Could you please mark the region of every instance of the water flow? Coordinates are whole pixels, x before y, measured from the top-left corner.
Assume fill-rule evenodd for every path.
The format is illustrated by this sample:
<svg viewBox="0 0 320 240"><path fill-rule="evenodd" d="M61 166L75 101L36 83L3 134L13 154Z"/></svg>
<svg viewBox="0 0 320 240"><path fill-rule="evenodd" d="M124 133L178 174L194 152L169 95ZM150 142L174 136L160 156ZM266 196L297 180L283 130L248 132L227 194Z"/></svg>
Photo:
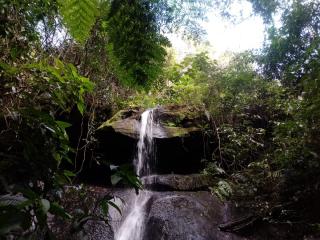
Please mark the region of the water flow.
<svg viewBox="0 0 320 240"><path fill-rule="evenodd" d="M137 146L137 156L134 160L134 164L136 169L136 174L141 177L143 176L147 176L151 174L152 163L154 160L153 137L153 127L154 123L153 116L153 109L149 109L144 112L141 116L140 137ZM141 191L137 197L135 194L135 199L132 207L129 213L123 222L118 230L115 235L115 240L140 240L143 238L144 230L146 209L146 205L151 196L151 192L145 191Z"/></svg>
<svg viewBox="0 0 320 240"><path fill-rule="evenodd" d="M153 153L154 155L153 132L153 126L154 124L153 115L154 110L153 109L149 109L142 113L141 117L141 121L140 134L139 141L137 145L138 151L137 156L134 162L136 169L136 174L141 177L146 176L151 174L151 165L154 158Z"/></svg>
<svg viewBox="0 0 320 240"><path fill-rule="evenodd" d="M150 198L151 197L151 193L147 191L143 192L140 192L138 196L135 197L135 200L133 205L132 208L128 214L118 230L115 235L115 240L140 240L143 238L145 223L145 214L146 214L145 210L146 204Z"/></svg>

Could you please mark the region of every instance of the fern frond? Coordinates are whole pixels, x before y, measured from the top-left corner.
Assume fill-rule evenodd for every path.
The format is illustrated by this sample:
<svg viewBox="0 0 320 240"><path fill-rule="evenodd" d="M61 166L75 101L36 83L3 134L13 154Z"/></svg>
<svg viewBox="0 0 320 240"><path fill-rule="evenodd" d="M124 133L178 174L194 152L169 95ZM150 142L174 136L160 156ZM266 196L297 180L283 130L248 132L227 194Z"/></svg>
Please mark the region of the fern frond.
<svg viewBox="0 0 320 240"><path fill-rule="evenodd" d="M90 31L95 22L96 18L98 14L98 0L59 0L60 10L61 15L64 23L73 38L80 43L84 43L87 39L89 37Z"/></svg>

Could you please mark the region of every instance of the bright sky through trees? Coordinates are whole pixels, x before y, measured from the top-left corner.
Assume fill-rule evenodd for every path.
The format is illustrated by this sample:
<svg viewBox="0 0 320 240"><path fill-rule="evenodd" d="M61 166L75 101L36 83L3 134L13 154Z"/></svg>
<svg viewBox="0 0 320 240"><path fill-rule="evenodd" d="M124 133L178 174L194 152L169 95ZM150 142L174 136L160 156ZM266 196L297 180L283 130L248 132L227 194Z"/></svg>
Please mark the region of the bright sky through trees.
<svg viewBox="0 0 320 240"><path fill-rule="evenodd" d="M208 14L208 21L202 24L207 33L206 39L209 45L204 46L195 46L191 43L185 40L182 40L181 36L177 35L170 35L169 37L176 52L178 59L183 58L186 54L196 52L199 48L202 49L204 48L209 49L210 53L213 57L219 57L227 51L236 52L240 52L249 49L257 49L263 46L264 34L264 29L263 20L258 16L253 16L252 12L251 3L244 2L232 5L231 12L240 18L234 24L229 20L225 19L219 14L218 10L211 10Z"/></svg>

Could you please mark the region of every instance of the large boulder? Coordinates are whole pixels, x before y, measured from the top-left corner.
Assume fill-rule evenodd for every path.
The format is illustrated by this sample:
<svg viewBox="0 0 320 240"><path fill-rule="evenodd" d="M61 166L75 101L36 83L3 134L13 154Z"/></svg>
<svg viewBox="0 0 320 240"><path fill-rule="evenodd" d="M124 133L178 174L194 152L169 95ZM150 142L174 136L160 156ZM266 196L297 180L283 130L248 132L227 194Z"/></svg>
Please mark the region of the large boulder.
<svg viewBox="0 0 320 240"><path fill-rule="evenodd" d="M66 192L62 197L63 205L65 209L73 215L75 215L78 209L89 209L94 216L102 216L101 210L98 203L104 197L111 194L115 197L113 201L121 210L121 215L117 209L111 206L109 208L108 222L101 221L100 218L94 217L85 222L80 228L74 228L74 224L56 217L50 220L49 225L57 239L63 239L114 240L120 228L121 224L131 212L136 202L145 201L142 199L147 199L143 205L142 211L144 216L142 240L257 240L265 240L272 239L283 240L290 239L294 240L303 239L317 239L319 238L307 237L303 230L304 223L298 224L283 223L279 224L268 223L267 221L260 221L248 226L244 231L231 232L221 231L221 226L232 226L241 219L248 219L248 216L252 216L249 209L239 208L235 204L228 202L224 203L207 191L188 192L180 191L140 191L138 196L133 189L109 189L98 187L81 187L77 186L66 188Z"/></svg>
<svg viewBox="0 0 320 240"><path fill-rule="evenodd" d="M275 224L260 220L248 225L240 232L229 232L220 230L222 225L230 225L236 222L242 221L245 219L250 219L250 209L237 208L233 203L223 203L206 191L199 191L197 192L158 192L154 194L149 205L145 223L145 233L142 240L262 240L275 239L279 240L294 239L309 239L304 237L304 234L290 224Z"/></svg>
<svg viewBox="0 0 320 240"><path fill-rule="evenodd" d="M98 129L99 132L115 132L129 137L138 139L139 135L139 131L138 131L140 123L139 122L139 116L141 115L142 111L136 108L131 109L121 110L120 111L116 113L113 117L103 123Z"/></svg>
<svg viewBox="0 0 320 240"><path fill-rule="evenodd" d="M208 122L208 118L204 109L200 109L195 107L189 107L185 105L173 105L169 106L164 106L155 108L154 112L157 125L156 123L154 126L154 138L165 138L184 137L194 132L201 132L202 130ZM103 123L98 129L98 131L109 131L118 133L137 139L139 138L140 120L141 115L145 109L139 108L132 108L130 109L122 110L117 113L110 119Z"/></svg>
<svg viewBox="0 0 320 240"><path fill-rule="evenodd" d="M184 106L178 106L167 106L159 107L154 110L154 124L153 128L155 151L156 165L153 170L153 173L164 174L168 174L172 173L179 174L183 174L198 173L203 168L203 164L202 160L209 156L210 148L212 143L208 139L204 133L205 129L209 126L209 121L205 110L199 108ZM118 165L125 164L132 164L136 151L136 147L139 136L141 114L146 110L139 108L132 108L130 109L121 111L116 114L97 129L97 137L99 146L97 152L102 153L104 160Z"/></svg>
<svg viewBox="0 0 320 240"><path fill-rule="evenodd" d="M227 233L223 233L218 230L218 226L224 219L223 210L225 206L207 192L203 192L191 192L167 193L159 194L155 197L151 206L149 212L146 222L146 231L144 236L144 240L160 240L164 239L169 240L205 240L228 239L238 239L236 238L232 238L232 235Z"/></svg>

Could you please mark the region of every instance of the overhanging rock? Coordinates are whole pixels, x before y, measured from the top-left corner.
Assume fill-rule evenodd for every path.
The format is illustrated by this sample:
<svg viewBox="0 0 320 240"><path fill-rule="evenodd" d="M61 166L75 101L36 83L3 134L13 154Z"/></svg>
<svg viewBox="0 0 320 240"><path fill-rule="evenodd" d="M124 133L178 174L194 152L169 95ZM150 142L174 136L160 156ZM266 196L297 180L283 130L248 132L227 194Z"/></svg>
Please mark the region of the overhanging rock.
<svg viewBox="0 0 320 240"><path fill-rule="evenodd" d="M172 173L183 174L196 173L200 171L202 167L202 159L206 158L207 143L204 136L205 131L209 126L209 120L204 109L182 105L173 105L169 106L163 106L155 108L154 113L154 118L153 135L156 149L155 153L157 162L155 172L161 174L167 174ZM122 110L117 113L110 119L102 124L97 130L97 136L100 146L99 151L104 153L105 160L114 164L132 163L133 157L136 150L136 144L139 138L140 122L141 114L146 110L141 108L132 108L130 109Z"/></svg>
<svg viewBox="0 0 320 240"><path fill-rule="evenodd" d="M204 110L193 107L172 105L172 106L159 107L155 109L154 114L155 114L156 124L153 129L154 138L164 138L185 137L195 132L201 132L208 124L208 119ZM110 119L102 124L98 129L99 132L106 132L111 131L128 136L135 139L139 139L140 120L140 116L145 109L133 108L131 109L121 110Z"/></svg>

